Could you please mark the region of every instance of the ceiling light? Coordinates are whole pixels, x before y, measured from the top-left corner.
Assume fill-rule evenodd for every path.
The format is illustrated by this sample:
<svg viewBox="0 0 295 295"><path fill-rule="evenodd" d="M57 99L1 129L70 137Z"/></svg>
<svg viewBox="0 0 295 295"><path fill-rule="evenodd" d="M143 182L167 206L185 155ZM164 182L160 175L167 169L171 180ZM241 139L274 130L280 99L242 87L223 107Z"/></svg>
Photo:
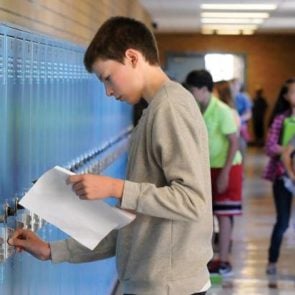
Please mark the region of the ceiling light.
<svg viewBox="0 0 295 295"><path fill-rule="evenodd" d="M276 4L219 4L215 3L217 4L201 4L201 8L205 10L274 10L278 7L277 6Z"/></svg>
<svg viewBox="0 0 295 295"><path fill-rule="evenodd" d="M244 35L253 35L254 34L254 30L243 30L242 33Z"/></svg>
<svg viewBox="0 0 295 295"><path fill-rule="evenodd" d="M229 30L253 30L257 29L257 25L245 25L227 24L206 24L202 26L202 28L210 30L224 30L222 29Z"/></svg>
<svg viewBox="0 0 295 295"><path fill-rule="evenodd" d="M269 17L269 13L259 12L202 12L201 15L201 17L206 18L214 18L212 17L221 18L267 18Z"/></svg>
<svg viewBox="0 0 295 295"><path fill-rule="evenodd" d="M202 28L201 33L205 35L211 35L215 34L220 35L250 35L254 34L255 30L251 29L232 29L228 28L224 29L212 28Z"/></svg>
<svg viewBox="0 0 295 295"><path fill-rule="evenodd" d="M258 19L246 18L242 19L236 18L202 18L201 21L202 23L207 24L259 24L263 23L264 20L262 19Z"/></svg>
<svg viewBox="0 0 295 295"><path fill-rule="evenodd" d="M202 28L201 31L201 33L205 35L209 35L214 34L214 30L210 29Z"/></svg>
<svg viewBox="0 0 295 295"><path fill-rule="evenodd" d="M219 35L240 35L241 33L241 31L239 30L216 30L216 34Z"/></svg>

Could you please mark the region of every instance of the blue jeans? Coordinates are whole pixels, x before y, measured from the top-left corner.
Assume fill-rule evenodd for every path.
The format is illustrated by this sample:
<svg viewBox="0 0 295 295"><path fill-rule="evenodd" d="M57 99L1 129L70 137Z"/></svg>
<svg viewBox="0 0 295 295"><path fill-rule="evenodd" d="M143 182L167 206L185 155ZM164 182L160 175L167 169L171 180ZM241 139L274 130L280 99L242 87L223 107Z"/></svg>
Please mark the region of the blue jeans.
<svg viewBox="0 0 295 295"><path fill-rule="evenodd" d="M273 193L275 206L277 217L273 230L270 243L268 261L271 263L276 263L278 260L283 236L289 225L292 203L292 194L285 188L284 183L282 179L276 179L273 184Z"/></svg>

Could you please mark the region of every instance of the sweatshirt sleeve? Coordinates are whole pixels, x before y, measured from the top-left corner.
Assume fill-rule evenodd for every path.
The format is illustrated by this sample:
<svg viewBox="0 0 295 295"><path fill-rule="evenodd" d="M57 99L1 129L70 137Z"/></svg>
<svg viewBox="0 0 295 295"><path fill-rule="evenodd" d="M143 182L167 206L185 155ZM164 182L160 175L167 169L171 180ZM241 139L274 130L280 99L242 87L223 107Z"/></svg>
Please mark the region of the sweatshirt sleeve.
<svg viewBox="0 0 295 295"><path fill-rule="evenodd" d="M167 185L159 187L151 183L138 183L126 180L121 204L122 208L134 210L142 214L168 219L189 221L196 220L211 211L212 206L208 148L207 130L201 115L195 104L196 111L187 110L186 106L182 105L174 106L169 102L156 111L153 120L151 134L152 140L151 153L161 173L165 179Z"/></svg>
<svg viewBox="0 0 295 295"><path fill-rule="evenodd" d="M53 263L66 262L74 263L89 262L107 258L111 257L115 255L117 233L116 229L107 236L102 240L94 250L90 250L71 238L64 240L50 243L51 253L51 259Z"/></svg>

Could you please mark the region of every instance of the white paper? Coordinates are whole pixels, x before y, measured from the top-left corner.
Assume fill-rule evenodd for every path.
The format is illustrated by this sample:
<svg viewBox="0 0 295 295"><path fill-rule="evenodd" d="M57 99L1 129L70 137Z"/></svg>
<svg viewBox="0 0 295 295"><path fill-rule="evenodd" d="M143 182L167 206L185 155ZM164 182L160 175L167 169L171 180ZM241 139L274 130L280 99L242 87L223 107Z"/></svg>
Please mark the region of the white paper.
<svg viewBox="0 0 295 295"><path fill-rule="evenodd" d="M120 228L131 222L136 216L119 208L112 207L101 200L83 200L79 199L72 189L72 185L68 185L66 181L69 175L75 175L72 172L57 166L42 175L35 184L20 201L20 204L63 231L89 249L93 250L98 244L111 230Z"/></svg>

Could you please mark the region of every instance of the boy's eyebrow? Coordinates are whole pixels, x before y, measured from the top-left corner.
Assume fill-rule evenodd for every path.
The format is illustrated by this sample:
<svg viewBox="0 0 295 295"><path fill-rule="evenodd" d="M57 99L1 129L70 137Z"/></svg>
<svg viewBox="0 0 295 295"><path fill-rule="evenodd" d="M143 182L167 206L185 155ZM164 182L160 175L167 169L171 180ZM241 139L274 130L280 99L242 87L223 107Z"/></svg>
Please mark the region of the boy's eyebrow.
<svg viewBox="0 0 295 295"><path fill-rule="evenodd" d="M102 76L97 74L96 73L97 78L101 81L102 81Z"/></svg>

